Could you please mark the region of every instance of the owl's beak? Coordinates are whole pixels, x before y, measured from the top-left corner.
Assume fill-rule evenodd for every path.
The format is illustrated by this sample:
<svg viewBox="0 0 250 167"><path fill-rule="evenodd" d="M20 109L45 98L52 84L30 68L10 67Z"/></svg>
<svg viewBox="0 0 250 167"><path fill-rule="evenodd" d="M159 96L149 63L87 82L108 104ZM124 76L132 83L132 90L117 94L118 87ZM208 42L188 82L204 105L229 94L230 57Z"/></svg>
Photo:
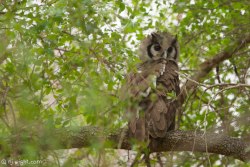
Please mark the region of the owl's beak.
<svg viewBox="0 0 250 167"><path fill-rule="evenodd" d="M162 53L161 57L165 59L167 58L167 50L166 50Z"/></svg>

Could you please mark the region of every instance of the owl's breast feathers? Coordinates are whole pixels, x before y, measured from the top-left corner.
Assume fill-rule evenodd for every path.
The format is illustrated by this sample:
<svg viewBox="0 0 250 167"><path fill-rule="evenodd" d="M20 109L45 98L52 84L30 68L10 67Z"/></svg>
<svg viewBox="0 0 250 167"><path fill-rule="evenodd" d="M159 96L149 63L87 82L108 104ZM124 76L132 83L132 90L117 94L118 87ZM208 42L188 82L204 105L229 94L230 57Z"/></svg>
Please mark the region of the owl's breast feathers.
<svg viewBox="0 0 250 167"><path fill-rule="evenodd" d="M127 114L129 121L129 130L133 137L140 141L148 139L150 135L152 138L164 137L167 131L174 129L175 119L175 114L177 106L175 101L176 97L175 96L179 94L179 80L177 70L178 72L178 65L174 61L158 60L149 63L145 63L141 64L140 68L140 72L130 74L127 79L127 85L125 88L125 92L130 100L130 105L128 106L128 110ZM152 87L152 76L156 76L156 87ZM151 87L149 94L146 96L142 95ZM161 73L163 68L165 68L165 72ZM176 94L173 96L169 94Z"/></svg>
<svg viewBox="0 0 250 167"><path fill-rule="evenodd" d="M156 138L160 137L161 138L165 136L167 132L167 131L174 130L175 126L175 117L178 106L176 97L178 96L180 92L179 83L178 70L178 66L176 62L172 61L167 61L166 64L165 68L165 72L157 78L157 86L156 91L151 93L156 95L157 99L150 102L152 107L147 109L146 114L146 118L148 126L148 130L151 137Z"/></svg>
<svg viewBox="0 0 250 167"><path fill-rule="evenodd" d="M169 60L171 61L167 61L166 64L164 73L157 78L157 84L158 88L157 91L162 94L160 95L167 96L168 96L169 93L175 93L175 96L178 96L180 92L179 83L179 78L178 73L179 69L177 63L173 61Z"/></svg>

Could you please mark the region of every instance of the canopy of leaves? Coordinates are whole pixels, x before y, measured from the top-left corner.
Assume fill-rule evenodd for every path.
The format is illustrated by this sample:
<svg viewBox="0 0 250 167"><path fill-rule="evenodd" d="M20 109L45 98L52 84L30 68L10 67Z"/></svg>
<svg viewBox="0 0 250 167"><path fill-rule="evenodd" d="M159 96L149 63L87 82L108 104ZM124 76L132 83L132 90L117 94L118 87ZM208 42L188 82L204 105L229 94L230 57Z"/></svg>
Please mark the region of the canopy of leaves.
<svg viewBox="0 0 250 167"><path fill-rule="evenodd" d="M183 86L188 78L199 70L198 65L221 52L229 50L235 41L239 41L250 35L250 0L233 1L223 0L218 1L186 0L167 1L161 0L148 1L130 0L119 1L113 0L62 0L34 1L30 0L18 1L0 1L0 91L0 125L1 159L11 156L15 159L44 159L51 155L53 160L47 162L55 166L73 164L96 165L98 161L96 150L102 148L102 143L93 143L93 148L74 151L70 152L71 157L63 158L63 162L57 160L61 158L60 151L52 153L40 151L36 141L37 136L30 136L30 143L25 145L20 143L23 136L29 135L20 132L24 128L32 132L43 131L42 127L56 128L92 125L112 129L124 126L122 102L119 99L119 89L124 82L124 78L127 72L133 70L138 62L137 51L140 40L150 33L157 30L170 32L177 35L181 48L180 63L180 77ZM234 53L233 57L220 63L201 81L201 85L189 93L183 105L183 113L180 120L180 129L212 131L226 133L231 136L240 137L246 137L250 131L249 121L250 117L250 95L249 91L250 79L250 45ZM185 152L171 153L166 153L167 162L176 164L176 166L200 166L204 165L219 166L223 164L244 164L232 158L216 155L211 155ZM109 164L108 160L117 155L107 151L105 164ZM120 163L126 163L126 158L118 158ZM232 83L245 85L247 86L231 86ZM56 140L50 142L56 145ZM19 149L25 150L20 154ZM88 154L92 155L89 160Z"/></svg>

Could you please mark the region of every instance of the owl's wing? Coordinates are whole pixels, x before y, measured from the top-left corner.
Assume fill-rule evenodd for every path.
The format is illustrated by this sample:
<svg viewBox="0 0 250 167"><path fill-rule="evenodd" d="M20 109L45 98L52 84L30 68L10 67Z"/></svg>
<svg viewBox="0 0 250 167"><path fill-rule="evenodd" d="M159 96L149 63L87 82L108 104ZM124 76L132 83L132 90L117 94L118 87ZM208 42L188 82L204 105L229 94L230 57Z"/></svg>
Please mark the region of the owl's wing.
<svg viewBox="0 0 250 167"><path fill-rule="evenodd" d="M138 140L143 141L147 139L148 137L148 131L146 121L145 108L146 108L150 107L145 103L149 103L145 101L146 98L150 92L152 87L156 84L156 78L159 74L160 72L160 68L162 68L162 62L156 61L155 62L148 64L142 64L140 67L139 72L134 73L130 73L127 77L127 82L125 86L123 88L123 96L125 96L124 100L127 100L128 103L126 116L130 122L128 123L130 134ZM148 107L143 107L146 106Z"/></svg>
<svg viewBox="0 0 250 167"><path fill-rule="evenodd" d="M128 124L131 135L140 141L144 141L146 138L146 132L145 119L145 115L140 109L139 104L140 100L143 96L143 93L146 93L147 89L149 89L150 82L147 74L141 73L132 73L128 75L127 86L125 90L127 95L127 97L126 95L128 101L127 111L126 115L128 119Z"/></svg>
<svg viewBox="0 0 250 167"><path fill-rule="evenodd" d="M165 136L167 131L172 130L174 130L175 124L175 115L177 108L176 96L180 93L178 73L175 71L178 71L178 67L176 63L174 62L168 61L166 64L166 68L164 73L157 80L156 98L155 100L151 100L151 104L146 113L147 113L146 120L149 122L147 122L149 129L149 134L154 138L160 137L164 137Z"/></svg>

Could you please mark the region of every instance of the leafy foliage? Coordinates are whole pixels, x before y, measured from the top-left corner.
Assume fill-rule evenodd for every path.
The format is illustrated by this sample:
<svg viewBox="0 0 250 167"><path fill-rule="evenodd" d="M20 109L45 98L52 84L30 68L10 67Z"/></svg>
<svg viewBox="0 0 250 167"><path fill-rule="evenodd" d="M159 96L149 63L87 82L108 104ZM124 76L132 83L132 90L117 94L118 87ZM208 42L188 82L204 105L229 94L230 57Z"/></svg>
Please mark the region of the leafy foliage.
<svg viewBox="0 0 250 167"><path fill-rule="evenodd" d="M53 154L40 150L36 142L40 137L31 135L31 142L27 145L20 145L21 138L30 134L22 134L21 129L28 129L32 132L43 130L42 126L53 128L67 127L81 125L95 125L111 129L124 126L122 105L119 99L119 89L124 81L125 73L135 68L135 64L139 61L136 52L140 40L147 34L155 30L167 30L174 34L178 34L181 47L181 56L180 65L181 73L190 76L198 70L197 66L202 62L231 47L232 42L242 39L249 35L250 17L250 4L249 0L235 1L189 1L179 0L174 2L162 1L133 1L61 0L35 1L27 0L23 1L0 1L0 36L1 40L0 51L0 124L1 130L0 135L2 148L1 153L1 159L10 155L16 160L19 149L24 149L21 159L31 159L46 158L51 154L55 159L60 158L60 151ZM238 137L249 134L249 112L250 100L249 87L234 87L226 89L220 85L209 88L200 86L190 93L183 106L183 113L180 126L181 129L191 129L212 130L229 134ZM204 78L203 84L210 85L222 83L250 84L249 68L250 64L249 46L236 53L234 57L219 64L217 68ZM176 166L198 166L204 164L214 166L224 164L242 164L233 159L216 155L207 155L182 152L170 154L166 152L167 162L174 157ZM112 151L103 152L102 143L95 143L92 148L72 152L70 157L64 157L65 165L69 164L95 165L99 161L94 159L84 162L77 160L88 157L88 152L97 159L98 153L94 151L99 149L107 157L118 156ZM49 161L50 165L57 166L57 161ZM181 77L182 85L186 82L186 77ZM13 145L9 145L10 139L15 141ZM50 142L57 145L56 141ZM109 165L106 160L104 164ZM15 138L11 138L14 133ZM125 162L121 159L121 163Z"/></svg>

